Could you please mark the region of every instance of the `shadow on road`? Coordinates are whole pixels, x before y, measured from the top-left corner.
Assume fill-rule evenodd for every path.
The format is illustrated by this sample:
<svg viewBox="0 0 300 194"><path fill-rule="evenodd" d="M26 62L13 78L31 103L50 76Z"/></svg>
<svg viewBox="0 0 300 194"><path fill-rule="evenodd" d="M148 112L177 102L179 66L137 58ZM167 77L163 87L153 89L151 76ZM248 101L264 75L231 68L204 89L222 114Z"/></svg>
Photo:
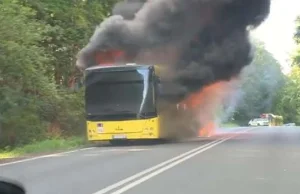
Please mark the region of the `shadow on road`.
<svg viewBox="0 0 300 194"><path fill-rule="evenodd" d="M168 144L166 145L177 144L196 144L209 142L215 139L213 138L202 138L194 137L196 138L183 139L177 140L179 139L161 140L136 140L132 141L126 140L122 141L118 140L119 141L103 142L95 142L90 145L90 146L97 147L122 147L141 146L150 146L163 145Z"/></svg>

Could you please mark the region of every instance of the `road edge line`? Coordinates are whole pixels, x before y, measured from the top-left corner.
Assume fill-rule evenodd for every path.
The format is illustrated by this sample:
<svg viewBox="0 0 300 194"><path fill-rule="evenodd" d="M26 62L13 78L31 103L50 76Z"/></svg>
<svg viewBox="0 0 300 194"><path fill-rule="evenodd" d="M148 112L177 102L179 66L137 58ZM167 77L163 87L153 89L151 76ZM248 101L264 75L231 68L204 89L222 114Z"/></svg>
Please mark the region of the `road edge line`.
<svg viewBox="0 0 300 194"><path fill-rule="evenodd" d="M216 140L193 149L189 151L183 153L170 159L142 171L124 179L118 182L108 186L92 194L105 194L112 190L122 186L134 180L139 178L144 175L148 173L150 173L156 170L157 171L167 165L170 165L170 163L175 162L179 160L200 150L202 150L206 148L219 142L221 143L228 140L240 135L242 133L245 133L252 130L252 128L250 129L241 131L241 133L238 133L230 136L231 137L226 137L220 138Z"/></svg>
<svg viewBox="0 0 300 194"><path fill-rule="evenodd" d="M156 170L157 171L152 172L149 174L138 179L111 193L112 194L121 194L142 183L172 168L177 165L182 163L191 158L199 154L216 146L228 140L229 139L233 138L232 136L231 138L227 138L217 142L204 148L190 154L171 163Z"/></svg>
<svg viewBox="0 0 300 194"><path fill-rule="evenodd" d="M133 175L122 180L106 187L92 194L104 194L125 184L139 178L140 177L146 174L161 168L162 167L168 165L168 164L180 159L185 156L193 153L206 147L211 145L212 144L223 140L225 138L222 138L218 139L209 143L199 146L193 149L183 153L179 155L167 160L156 165L146 169Z"/></svg>
<svg viewBox="0 0 300 194"><path fill-rule="evenodd" d="M88 147L86 148L82 148L69 151L59 152L51 154L41 155L42 156L33 157L25 159L18 160L11 162L9 162L1 164L0 163L0 167L5 166L21 163L26 162L32 161L36 160L50 157L61 154L67 154L76 152L81 151L89 150L92 149L96 148L94 147Z"/></svg>

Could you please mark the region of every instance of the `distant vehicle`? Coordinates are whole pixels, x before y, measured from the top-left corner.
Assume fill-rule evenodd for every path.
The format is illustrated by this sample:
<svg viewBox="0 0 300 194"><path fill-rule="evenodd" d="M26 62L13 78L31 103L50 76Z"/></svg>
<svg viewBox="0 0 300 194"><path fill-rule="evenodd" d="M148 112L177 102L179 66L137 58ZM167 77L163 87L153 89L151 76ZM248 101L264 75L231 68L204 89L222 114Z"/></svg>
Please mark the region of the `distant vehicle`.
<svg viewBox="0 0 300 194"><path fill-rule="evenodd" d="M269 120L265 118L256 118L251 120L250 120L248 124L250 126L269 126Z"/></svg>
<svg viewBox="0 0 300 194"><path fill-rule="evenodd" d="M269 126L283 126L283 117L279 115L277 115L270 113L264 113L260 115L260 118L267 119L268 119L269 123Z"/></svg>
<svg viewBox="0 0 300 194"><path fill-rule="evenodd" d="M296 126L296 124L294 123L288 123L284 124L284 126Z"/></svg>

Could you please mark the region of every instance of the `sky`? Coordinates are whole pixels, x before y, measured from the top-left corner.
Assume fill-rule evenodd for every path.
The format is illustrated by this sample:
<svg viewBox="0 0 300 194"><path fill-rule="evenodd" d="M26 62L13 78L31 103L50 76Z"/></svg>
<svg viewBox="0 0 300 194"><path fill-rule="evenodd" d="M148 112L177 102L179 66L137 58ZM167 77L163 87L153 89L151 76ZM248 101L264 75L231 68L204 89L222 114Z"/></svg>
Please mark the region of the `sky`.
<svg viewBox="0 0 300 194"><path fill-rule="evenodd" d="M296 45L293 40L293 36L295 31L295 20L298 15L300 15L300 0L272 0L271 9L270 15L266 21L259 27L253 32L253 36L264 42L267 50L273 54L275 58L279 61L282 66L283 73L287 73L290 69L290 60L289 62L290 55L294 50Z"/></svg>

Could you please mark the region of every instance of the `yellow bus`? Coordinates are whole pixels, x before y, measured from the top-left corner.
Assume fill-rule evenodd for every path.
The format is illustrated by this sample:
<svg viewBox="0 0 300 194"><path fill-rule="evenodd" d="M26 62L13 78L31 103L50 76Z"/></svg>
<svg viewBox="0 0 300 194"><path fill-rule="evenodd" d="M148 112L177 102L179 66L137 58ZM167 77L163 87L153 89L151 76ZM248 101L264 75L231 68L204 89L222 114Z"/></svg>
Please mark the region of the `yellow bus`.
<svg viewBox="0 0 300 194"><path fill-rule="evenodd" d="M159 80L157 73L157 68L153 65L123 65L121 66L103 66L91 67L85 70L85 100L87 127L87 136L89 141L102 141L127 140L150 139L164 139L174 137L178 135L174 125L174 131L167 130L173 128L165 126L174 124L168 118L164 119L163 112L159 110L158 106ZM174 114L180 114L180 111L174 111ZM174 109L178 109L177 105Z"/></svg>
<svg viewBox="0 0 300 194"><path fill-rule="evenodd" d="M283 126L283 117L279 115L269 114L269 126Z"/></svg>
<svg viewBox="0 0 300 194"><path fill-rule="evenodd" d="M283 126L283 117L279 115L275 115L271 113L264 113L260 115L261 118L265 118L268 119L268 125L271 126Z"/></svg>

